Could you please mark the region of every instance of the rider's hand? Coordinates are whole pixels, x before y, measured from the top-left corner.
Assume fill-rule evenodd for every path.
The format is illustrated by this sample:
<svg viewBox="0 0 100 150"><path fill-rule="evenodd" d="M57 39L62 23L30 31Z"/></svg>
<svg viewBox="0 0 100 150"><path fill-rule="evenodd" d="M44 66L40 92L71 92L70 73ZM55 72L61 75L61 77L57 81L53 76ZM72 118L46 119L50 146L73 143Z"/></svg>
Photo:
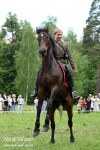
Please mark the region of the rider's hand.
<svg viewBox="0 0 100 150"><path fill-rule="evenodd" d="M73 70L73 73L77 73L77 68Z"/></svg>

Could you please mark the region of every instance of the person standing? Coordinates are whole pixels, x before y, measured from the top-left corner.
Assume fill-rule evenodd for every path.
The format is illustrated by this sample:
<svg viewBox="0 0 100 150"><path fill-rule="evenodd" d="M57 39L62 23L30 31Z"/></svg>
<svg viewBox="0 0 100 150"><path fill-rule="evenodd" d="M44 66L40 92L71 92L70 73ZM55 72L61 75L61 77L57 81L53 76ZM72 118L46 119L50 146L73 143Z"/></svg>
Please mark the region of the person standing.
<svg viewBox="0 0 100 150"><path fill-rule="evenodd" d="M37 96L34 101L35 107L35 114L37 112L38 100Z"/></svg>
<svg viewBox="0 0 100 150"><path fill-rule="evenodd" d="M12 106L12 100L11 95L8 95L8 110L9 112Z"/></svg>
<svg viewBox="0 0 100 150"><path fill-rule="evenodd" d="M23 100L22 95L19 95L17 100L18 104L18 115L20 110L20 114L22 114L22 110L24 103L24 98Z"/></svg>
<svg viewBox="0 0 100 150"><path fill-rule="evenodd" d="M13 110L16 111L16 95L14 94L12 94L12 112Z"/></svg>
<svg viewBox="0 0 100 150"><path fill-rule="evenodd" d="M0 111L2 111L3 101L2 95L0 93Z"/></svg>
<svg viewBox="0 0 100 150"><path fill-rule="evenodd" d="M94 109L95 111L99 111L99 99L96 94L94 101Z"/></svg>
<svg viewBox="0 0 100 150"><path fill-rule="evenodd" d="M92 95L91 100L91 110L93 113L94 107L94 95Z"/></svg>
<svg viewBox="0 0 100 150"><path fill-rule="evenodd" d="M79 104L81 108L81 113L82 111L82 100L83 102L82 98L83 99L82 95L78 101L78 105Z"/></svg>
<svg viewBox="0 0 100 150"><path fill-rule="evenodd" d="M86 111L86 102L84 98L82 102L82 106L85 114Z"/></svg>
<svg viewBox="0 0 100 150"><path fill-rule="evenodd" d="M8 98L6 94L6 92L3 93L4 104L6 107L2 110L7 111L8 109Z"/></svg>
<svg viewBox="0 0 100 150"><path fill-rule="evenodd" d="M100 109L100 93L98 93L99 103L99 111Z"/></svg>
<svg viewBox="0 0 100 150"><path fill-rule="evenodd" d="M86 108L88 114L90 112L91 102L91 96L89 95L87 99L87 110Z"/></svg>
<svg viewBox="0 0 100 150"><path fill-rule="evenodd" d="M46 114L47 106L47 100L44 100L43 103L43 114Z"/></svg>
<svg viewBox="0 0 100 150"><path fill-rule="evenodd" d="M80 102L79 104L78 102L77 107L78 112L80 115L81 107Z"/></svg>

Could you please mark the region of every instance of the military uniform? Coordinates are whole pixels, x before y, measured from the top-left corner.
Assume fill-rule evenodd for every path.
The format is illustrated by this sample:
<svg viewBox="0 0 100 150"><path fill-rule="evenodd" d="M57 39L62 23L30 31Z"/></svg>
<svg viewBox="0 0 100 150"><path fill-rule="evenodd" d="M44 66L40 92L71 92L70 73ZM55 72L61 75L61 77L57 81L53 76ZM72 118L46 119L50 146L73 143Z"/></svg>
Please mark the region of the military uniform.
<svg viewBox="0 0 100 150"><path fill-rule="evenodd" d="M57 50L57 57L61 64L62 63L62 64L67 64L66 60L64 59L64 50L65 50L67 53L68 54L69 62L70 62L71 66L74 71L76 69L76 66L74 62L73 57L71 56L70 50L69 50L68 45L65 42L61 41L59 42L59 44L58 44L58 42L55 42L56 50ZM60 45L62 45L62 47ZM65 49L63 50L63 48ZM64 47L62 48L62 47ZM60 44L60 45L59 45Z"/></svg>

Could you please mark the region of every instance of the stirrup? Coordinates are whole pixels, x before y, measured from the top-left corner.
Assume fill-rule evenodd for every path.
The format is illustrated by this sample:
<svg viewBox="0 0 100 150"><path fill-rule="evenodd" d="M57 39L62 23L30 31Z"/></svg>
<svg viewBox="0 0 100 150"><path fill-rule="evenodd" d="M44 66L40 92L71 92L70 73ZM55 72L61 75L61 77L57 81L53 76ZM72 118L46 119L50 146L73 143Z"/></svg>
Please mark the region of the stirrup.
<svg viewBox="0 0 100 150"><path fill-rule="evenodd" d="M30 96L36 98L37 97L37 93L35 89Z"/></svg>
<svg viewBox="0 0 100 150"><path fill-rule="evenodd" d="M72 93L72 97L75 98L79 98L80 97L78 93L79 92L73 91Z"/></svg>

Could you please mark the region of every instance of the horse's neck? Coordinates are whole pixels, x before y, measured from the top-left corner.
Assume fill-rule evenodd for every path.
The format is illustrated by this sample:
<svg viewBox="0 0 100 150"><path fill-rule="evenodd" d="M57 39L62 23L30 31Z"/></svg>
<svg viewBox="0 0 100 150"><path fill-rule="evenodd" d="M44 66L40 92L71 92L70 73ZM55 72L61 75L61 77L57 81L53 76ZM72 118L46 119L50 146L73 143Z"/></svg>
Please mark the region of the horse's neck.
<svg viewBox="0 0 100 150"><path fill-rule="evenodd" d="M47 70L48 71L52 69L52 68L56 63L56 61L53 55L52 49L49 49L47 56L42 59L42 66L43 70Z"/></svg>

